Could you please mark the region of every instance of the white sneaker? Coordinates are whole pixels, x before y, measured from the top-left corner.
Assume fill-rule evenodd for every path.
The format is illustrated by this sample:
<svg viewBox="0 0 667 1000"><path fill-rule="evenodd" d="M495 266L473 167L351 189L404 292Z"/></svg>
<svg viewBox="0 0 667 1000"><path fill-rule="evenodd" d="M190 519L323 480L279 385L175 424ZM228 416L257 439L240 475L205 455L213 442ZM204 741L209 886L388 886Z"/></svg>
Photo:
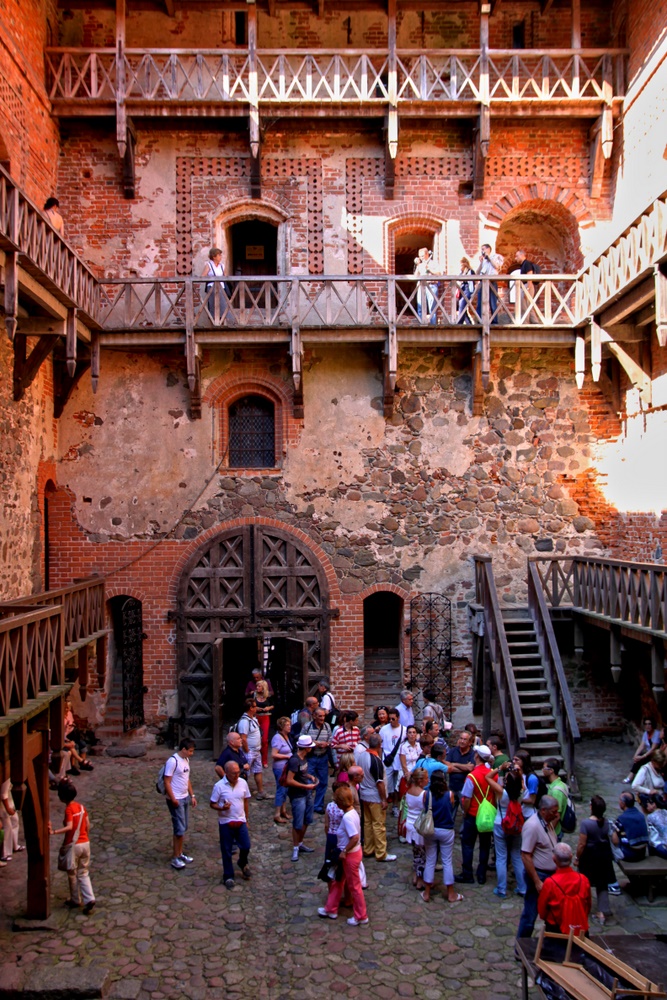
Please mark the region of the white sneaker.
<svg viewBox="0 0 667 1000"><path fill-rule="evenodd" d="M298 861L299 857L299 848L300 847L297 846L293 847L291 861L294 862Z"/></svg>
<svg viewBox="0 0 667 1000"><path fill-rule="evenodd" d="M317 911L318 915L323 918L334 919L338 919L338 914L327 911L324 907L320 907Z"/></svg>
<svg viewBox="0 0 667 1000"><path fill-rule="evenodd" d="M397 860L397 855L391 854L386 854L385 857L378 859L377 858L378 862L392 862Z"/></svg>
<svg viewBox="0 0 667 1000"><path fill-rule="evenodd" d="M179 856L181 861L183 861L186 865L192 863L194 860L194 858L184 853L183 853Z"/></svg>
<svg viewBox="0 0 667 1000"><path fill-rule="evenodd" d="M176 857L171 859L171 867L178 869L182 869L186 867L186 863L179 857Z"/></svg>
<svg viewBox="0 0 667 1000"><path fill-rule="evenodd" d="M358 920L353 916L347 919L348 925L355 926L368 924L370 919L366 918L361 920Z"/></svg>

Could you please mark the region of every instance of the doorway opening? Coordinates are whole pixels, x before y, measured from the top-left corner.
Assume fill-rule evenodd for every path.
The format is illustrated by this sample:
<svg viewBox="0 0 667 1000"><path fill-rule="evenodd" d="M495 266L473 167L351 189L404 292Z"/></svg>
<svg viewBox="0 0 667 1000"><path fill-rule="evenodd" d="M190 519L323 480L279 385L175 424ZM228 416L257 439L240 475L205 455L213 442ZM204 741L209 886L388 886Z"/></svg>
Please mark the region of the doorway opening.
<svg viewBox="0 0 667 1000"><path fill-rule="evenodd" d="M363 602L364 616L364 657L365 705L367 712L378 705L395 705L399 699L400 691L402 687L401 644L403 613L403 599L390 592L378 592L367 597Z"/></svg>
<svg viewBox="0 0 667 1000"><path fill-rule="evenodd" d="M308 679L308 651L306 642L289 636L279 635L270 637L267 641L266 676L274 692L273 703L275 707L274 719L289 715L303 706L308 693L307 689Z"/></svg>
<svg viewBox="0 0 667 1000"><path fill-rule="evenodd" d="M232 723L239 720L244 711L245 691L248 683L252 681L252 670L261 665L259 659L257 638L228 637L223 639L223 673L224 691L223 718L224 722Z"/></svg>
<svg viewBox="0 0 667 1000"><path fill-rule="evenodd" d="M398 275L405 275L414 273L415 267L415 260L421 248L425 248L433 254L434 246L434 232L429 230L414 229L395 235L394 258L394 273ZM419 284L408 280L397 282L396 289L396 304L397 314L405 317L418 315L419 291Z"/></svg>
<svg viewBox="0 0 667 1000"><path fill-rule="evenodd" d="M277 226L271 223L255 219L235 223L229 227L229 235L231 256L229 272L232 275L277 275Z"/></svg>
<svg viewBox="0 0 667 1000"><path fill-rule="evenodd" d="M143 642L146 637L143 631L142 602L126 594L110 599L109 604L113 626L112 667L112 686L107 702L105 725L111 725L122 722L122 732L128 732L144 725L144 695L147 690L144 685L143 662Z"/></svg>

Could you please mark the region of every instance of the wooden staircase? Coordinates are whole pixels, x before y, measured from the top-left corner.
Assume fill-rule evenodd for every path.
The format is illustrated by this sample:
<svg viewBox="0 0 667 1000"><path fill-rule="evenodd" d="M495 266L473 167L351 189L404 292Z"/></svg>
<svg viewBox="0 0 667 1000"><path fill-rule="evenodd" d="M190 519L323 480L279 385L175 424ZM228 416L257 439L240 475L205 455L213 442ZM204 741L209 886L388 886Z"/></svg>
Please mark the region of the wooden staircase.
<svg viewBox="0 0 667 1000"><path fill-rule="evenodd" d="M365 650L364 663L365 693L365 708L367 717L372 716L373 710L377 705L395 706L400 699L400 693L403 687L399 652L394 649L373 648Z"/></svg>
<svg viewBox="0 0 667 1000"><path fill-rule="evenodd" d="M554 757L563 765L563 755L549 690L541 655L535 627L528 608L503 612L503 619L512 668L521 708L521 713L527 737L521 741L521 747L530 753L535 769L540 768L547 757Z"/></svg>

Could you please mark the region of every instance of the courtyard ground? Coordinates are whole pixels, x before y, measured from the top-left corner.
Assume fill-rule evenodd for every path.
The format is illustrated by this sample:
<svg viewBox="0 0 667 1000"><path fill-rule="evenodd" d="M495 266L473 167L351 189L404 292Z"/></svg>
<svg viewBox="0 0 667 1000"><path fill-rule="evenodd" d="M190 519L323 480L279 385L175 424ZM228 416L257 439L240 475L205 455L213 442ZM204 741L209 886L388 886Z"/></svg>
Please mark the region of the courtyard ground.
<svg viewBox="0 0 667 1000"><path fill-rule="evenodd" d="M24 912L26 855L17 855L0 873L0 996L9 996L16 970L40 971L47 986L66 967L110 970L110 997L143 1000L249 1000L322 1000L327 995L419 998L423 1000L514 1000L520 996L520 968L513 958L513 941L522 901L511 893L505 901L493 896L494 873L485 886L463 886L465 902L449 906L438 892L427 906L411 886L411 850L397 841L392 819L390 848L400 856L396 864L367 863L369 926L349 927L344 909L336 922L319 919L316 912L326 896L324 884L315 878L323 859L323 818L318 816L305 841L318 850L291 863L290 828L274 825L272 800L250 803L253 879L229 891L222 885L216 814L207 805L214 779L212 762L201 752L193 758L193 785L199 798L185 847L196 861L181 872L170 868L171 825L165 802L155 791L156 772L169 751L159 746L140 759L95 757L95 771L76 779L80 797L91 816L92 880L98 903L90 917L66 909L67 877L54 869L59 838L52 838L52 931L14 932L12 922ZM578 763L583 799L578 806L579 819L587 815L583 805L594 791L604 794L612 818L631 754L629 746L609 740L590 740L578 747ZM607 930L611 933L667 932L667 897L659 895L653 905L624 893L611 899L615 915ZM63 808L52 792L52 817L59 826ZM457 842L454 860L459 871L460 849ZM265 783L273 791L271 770Z"/></svg>

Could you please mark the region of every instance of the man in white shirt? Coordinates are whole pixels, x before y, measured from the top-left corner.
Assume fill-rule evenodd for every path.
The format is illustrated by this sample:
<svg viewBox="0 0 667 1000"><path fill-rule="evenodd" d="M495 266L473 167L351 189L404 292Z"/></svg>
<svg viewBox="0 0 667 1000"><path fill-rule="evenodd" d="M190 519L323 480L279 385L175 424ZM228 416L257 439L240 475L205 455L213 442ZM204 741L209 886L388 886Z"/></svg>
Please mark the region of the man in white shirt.
<svg viewBox="0 0 667 1000"><path fill-rule="evenodd" d="M405 727L415 725L415 720L413 707L414 696L409 690L403 690L401 694L401 700L396 707L401 725Z"/></svg>
<svg viewBox="0 0 667 1000"><path fill-rule="evenodd" d="M183 837L188 828L188 813L190 801L196 809L196 800L190 778L190 758L194 755L195 744L194 740L187 738L181 740L178 751L167 760L164 770L164 780L165 792L173 826L173 855L170 863L173 868L181 869L194 860L183 851Z"/></svg>
<svg viewBox="0 0 667 1000"><path fill-rule="evenodd" d="M214 785L211 795L210 807L218 812L220 845L223 865L223 883L230 891L235 885L232 852L235 842L239 849L238 866L244 879L248 880L252 875L247 861L251 846L248 828L248 805L251 794L246 781L239 780L240 769L238 764L230 761L224 766L225 776Z"/></svg>
<svg viewBox="0 0 667 1000"><path fill-rule="evenodd" d="M382 741L382 760L385 765L386 771L385 775L387 799L394 804L395 815L397 815L397 808L396 803L398 788L400 781L400 771L394 770L394 764L398 757L400 745L406 738L406 728L399 720L399 712L398 707L389 711L389 722L380 729L379 735Z"/></svg>
<svg viewBox="0 0 667 1000"><path fill-rule="evenodd" d="M318 687L319 707L325 711L325 718L328 723L332 725L332 719L335 715L335 701L330 691L330 685L328 679L323 677L319 682Z"/></svg>
<svg viewBox="0 0 667 1000"><path fill-rule="evenodd" d="M257 706L254 698L248 698L245 703L245 711L237 726L237 732L241 738L243 752L245 753L249 767L249 773L254 775L257 791L256 799L264 800L261 749L262 738L260 725L256 718L257 712Z"/></svg>

